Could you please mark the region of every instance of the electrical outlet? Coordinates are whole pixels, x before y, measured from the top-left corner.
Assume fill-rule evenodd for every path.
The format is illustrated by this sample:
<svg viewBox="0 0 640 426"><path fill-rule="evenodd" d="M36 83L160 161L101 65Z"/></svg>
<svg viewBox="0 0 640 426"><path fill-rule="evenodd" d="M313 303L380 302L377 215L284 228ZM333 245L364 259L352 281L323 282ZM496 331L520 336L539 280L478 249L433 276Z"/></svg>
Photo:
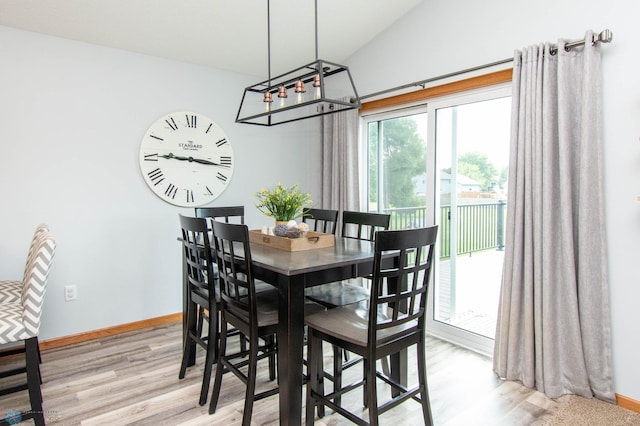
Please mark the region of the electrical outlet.
<svg viewBox="0 0 640 426"><path fill-rule="evenodd" d="M65 295L64 293L65 301L73 301L77 300L77 286L75 285L68 285L64 287Z"/></svg>

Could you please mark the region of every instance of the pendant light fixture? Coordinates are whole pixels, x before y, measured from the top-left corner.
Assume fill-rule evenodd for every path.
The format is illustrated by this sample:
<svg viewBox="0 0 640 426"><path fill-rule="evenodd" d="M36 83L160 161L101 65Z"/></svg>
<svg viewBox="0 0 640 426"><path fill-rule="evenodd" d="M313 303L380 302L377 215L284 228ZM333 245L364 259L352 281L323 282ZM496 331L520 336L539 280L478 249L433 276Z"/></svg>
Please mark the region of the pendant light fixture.
<svg viewBox="0 0 640 426"><path fill-rule="evenodd" d="M318 58L318 1L315 0L315 61L278 76L271 78L270 0L267 1L268 79L245 89L235 122L267 126L271 126L352 109L360 108L361 103L349 71L348 67L323 60ZM293 91L292 97L287 96L289 89Z"/></svg>

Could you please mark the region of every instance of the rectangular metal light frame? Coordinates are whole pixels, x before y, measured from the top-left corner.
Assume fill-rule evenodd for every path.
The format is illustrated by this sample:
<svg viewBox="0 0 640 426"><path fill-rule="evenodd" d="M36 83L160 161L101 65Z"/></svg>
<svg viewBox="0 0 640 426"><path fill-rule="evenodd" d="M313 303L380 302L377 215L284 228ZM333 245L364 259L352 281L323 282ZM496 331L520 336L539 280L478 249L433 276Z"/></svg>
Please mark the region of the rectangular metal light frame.
<svg viewBox="0 0 640 426"><path fill-rule="evenodd" d="M320 59L286 73L245 88L239 109L236 118L236 122L256 125L271 126L353 109L361 108L361 103L348 67ZM297 98L298 94L294 92L295 82L301 79L305 84L306 92L299 103ZM282 86L287 87L288 97L283 106L279 106L278 89ZM267 107L263 101L265 92L271 92L274 102ZM312 84L316 75L319 75L320 85L317 89ZM319 89L318 95L314 92Z"/></svg>

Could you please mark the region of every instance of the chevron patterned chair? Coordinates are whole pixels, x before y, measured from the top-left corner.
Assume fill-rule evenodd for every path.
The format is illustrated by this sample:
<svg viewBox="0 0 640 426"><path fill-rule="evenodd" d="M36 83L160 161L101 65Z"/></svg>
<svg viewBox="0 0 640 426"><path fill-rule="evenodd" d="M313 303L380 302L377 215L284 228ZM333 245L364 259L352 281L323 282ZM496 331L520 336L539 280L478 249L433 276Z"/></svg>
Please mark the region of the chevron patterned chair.
<svg viewBox="0 0 640 426"><path fill-rule="evenodd" d="M23 280L0 280L0 303L20 303L23 283ZM33 256L35 243L41 232L49 230L48 224L42 223L35 230L26 260L24 273L26 273L28 266Z"/></svg>
<svg viewBox="0 0 640 426"><path fill-rule="evenodd" d="M20 414L20 419L33 419L36 425L45 425L42 403L41 382L39 363L38 338L42 309L47 281L56 246L55 240L47 231L43 230L34 241L32 257L28 263L24 279L19 303L0 303L0 349L6 348L0 352L0 358L25 352L26 358L26 366L0 372L0 378L26 373L26 383L10 386L0 389L0 396L28 389L31 409Z"/></svg>

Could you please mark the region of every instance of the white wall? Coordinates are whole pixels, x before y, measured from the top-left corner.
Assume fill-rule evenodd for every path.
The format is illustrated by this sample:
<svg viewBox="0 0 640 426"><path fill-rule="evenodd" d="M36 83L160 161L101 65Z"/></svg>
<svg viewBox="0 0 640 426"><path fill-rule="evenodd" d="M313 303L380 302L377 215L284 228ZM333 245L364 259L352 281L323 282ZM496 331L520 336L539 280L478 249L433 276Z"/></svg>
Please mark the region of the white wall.
<svg viewBox="0 0 640 426"><path fill-rule="evenodd" d="M463 0L427 0L347 61L361 95L412 82L512 57L515 49L546 41L555 42L558 38L581 39L588 28L598 32L608 27L614 34L613 44L602 46L603 89L606 211L609 248L610 283L615 392L640 401L640 370L637 363L640 358L640 312L640 278L638 272L640 253L640 181L640 73L640 31L637 20L640 15L640 3L636 0L614 0L604 3L593 0L540 0L526 3L509 0L489 0L478 2Z"/></svg>
<svg viewBox="0 0 640 426"><path fill-rule="evenodd" d="M138 146L149 125L167 113L185 110L205 114L222 126L234 147L236 166L231 184L212 205L245 205L248 225L257 228L272 221L255 210L253 193L266 185L299 183L319 201L317 163L311 153L319 150L319 121L310 120L268 128L234 123L243 88L259 81L260 77L244 76L127 52L35 34L0 26L0 200L0 279L20 279L34 227L46 221L59 243L45 301L41 340L53 338L169 314L181 312L181 270L178 213L192 214L192 210L168 205L151 192L143 181L138 164ZM77 285L78 301L64 303L63 286Z"/></svg>

